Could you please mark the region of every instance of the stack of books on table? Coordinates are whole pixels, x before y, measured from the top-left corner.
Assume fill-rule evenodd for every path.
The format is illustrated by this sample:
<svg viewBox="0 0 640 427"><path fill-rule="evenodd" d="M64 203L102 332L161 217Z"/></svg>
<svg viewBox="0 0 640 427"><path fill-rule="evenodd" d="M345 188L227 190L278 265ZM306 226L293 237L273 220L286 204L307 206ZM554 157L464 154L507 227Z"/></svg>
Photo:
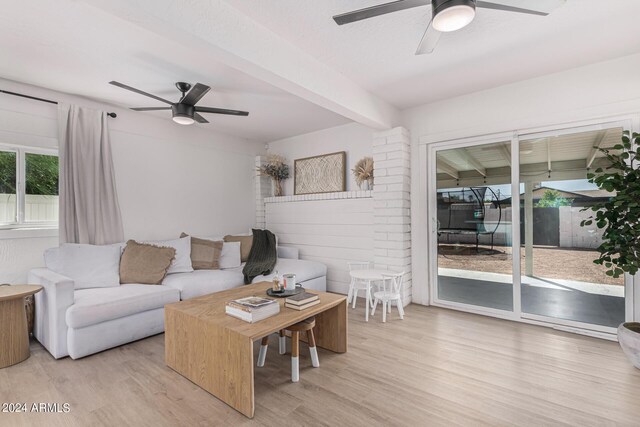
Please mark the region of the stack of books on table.
<svg viewBox="0 0 640 427"><path fill-rule="evenodd" d="M302 292L292 296L285 299L285 307L296 310L303 310L311 307L316 305L320 303L319 296L315 294L307 292Z"/></svg>
<svg viewBox="0 0 640 427"><path fill-rule="evenodd" d="M225 310L228 315L235 317L250 323L254 323L272 316L278 314L280 310L280 306L277 301L267 298L252 296L254 297L247 297L226 302Z"/></svg>

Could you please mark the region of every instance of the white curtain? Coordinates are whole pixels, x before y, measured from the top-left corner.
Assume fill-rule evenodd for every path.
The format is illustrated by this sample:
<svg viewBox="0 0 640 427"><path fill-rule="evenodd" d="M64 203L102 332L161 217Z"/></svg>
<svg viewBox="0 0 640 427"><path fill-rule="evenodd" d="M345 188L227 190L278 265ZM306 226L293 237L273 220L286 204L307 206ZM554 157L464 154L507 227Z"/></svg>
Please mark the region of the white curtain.
<svg viewBox="0 0 640 427"><path fill-rule="evenodd" d="M58 136L60 173L59 234L61 243L109 244L124 241L124 235L116 188L108 129L108 118L106 113L73 105L58 104Z"/></svg>

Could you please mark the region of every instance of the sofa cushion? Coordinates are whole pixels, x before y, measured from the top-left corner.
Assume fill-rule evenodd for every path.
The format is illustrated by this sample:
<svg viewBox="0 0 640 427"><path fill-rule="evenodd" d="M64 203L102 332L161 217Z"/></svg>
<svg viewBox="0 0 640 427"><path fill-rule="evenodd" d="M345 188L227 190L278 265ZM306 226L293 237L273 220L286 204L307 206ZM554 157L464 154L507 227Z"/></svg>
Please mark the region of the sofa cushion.
<svg viewBox="0 0 640 427"><path fill-rule="evenodd" d="M176 255L167 272L167 274L189 272L193 271L191 259L191 236L187 236L179 239L160 241L140 241L140 243L144 243L162 247L173 247L176 251Z"/></svg>
<svg viewBox="0 0 640 427"><path fill-rule="evenodd" d="M241 271L236 269L232 270L198 270L191 273L185 273L169 275L163 280L163 285L176 289L180 291L181 299L185 300L212 293L240 286L243 284L243 276Z"/></svg>
<svg viewBox="0 0 640 427"><path fill-rule="evenodd" d="M241 261L245 263L248 259L251 248L253 244L253 235L228 235L224 237L224 242L240 242L241 248Z"/></svg>
<svg viewBox="0 0 640 427"><path fill-rule="evenodd" d="M179 301L179 292L175 289L164 286L151 286L139 284L125 284L117 287L86 289L76 291L74 296L75 302L66 312L66 324L72 328L80 328L146 311L163 307L167 304Z"/></svg>
<svg viewBox="0 0 640 427"><path fill-rule="evenodd" d="M194 270L208 269L210 270L215 269L219 269L219 262L223 245L223 241L214 241L206 239L198 238L191 236L191 256L192 266ZM187 234L183 232L180 238L188 236Z"/></svg>
<svg viewBox="0 0 640 427"><path fill-rule="evenodd" d="M64 243L59 247L46 250L44 258L47 268L57 273L70 278L74 280L74 288L78 289L119 286L119 267L121 251L121 245L97 245Z"/></svg>
<svg viewBox="0 0 640 427"><path fill-rule="evenodd" d="M175 259L176 251L173 247L160 247L149 244L142 244L132 240L128 241L122 256L120 266L120 282L124 284L130 283L151 284L159 284L164 278L173 260Z"/></svg>
<svg viewBox="0 0 640 427"><path fill-rule="evenodd" d="M296 275L296 282L299 283L327 275L327 266L318 262L305 260L281 258L278 258L277 262L271 274L258 276L253 281L253 283L267 280L270 281L277 271L280 276L291 273Z"/></svg>
<svg viewBox="0 0 640 427"><path fill-rule="evenodd" d="M223 245L219 262L220 269L234 269L240 267L242 262L241 259L241 246L240 242L224 242Z"/></svg>

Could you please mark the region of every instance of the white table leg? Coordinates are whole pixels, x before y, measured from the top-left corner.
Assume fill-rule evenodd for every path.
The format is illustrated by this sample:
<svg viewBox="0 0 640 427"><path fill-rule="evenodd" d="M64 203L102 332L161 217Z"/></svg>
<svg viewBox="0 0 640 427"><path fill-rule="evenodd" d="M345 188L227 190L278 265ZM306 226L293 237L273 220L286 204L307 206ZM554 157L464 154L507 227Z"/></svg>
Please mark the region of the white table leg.
<svg viewBox="0 0 640 427"><path fill-rule="evenodd" d="M388 301L384 300L383 301L383 310L382 308L383 314L383 323L387 322L386 321L387 310L387 306L389 303Z"/></svg>
<svg viewBox="0 0 640 427"><path fill-rule="evenodd" d="M358 295L358 291L357 284L354 284L354 288L352 294L352 309L355 309Z"/></svg>
<svg viewBox="0 0 640 427"><path fill-rule="evenodd" d="M378 287L377 282L370 282L370 288L372 288L375 283L377 288L378 291L379 289L379 285ZM371 307L373 307L374 300L373 295L372 293L371 298Z"/></svg>
<svg viewBox="0 0 640 427"><path fill-rule="evenodd" d="M366 293L365 321L368 322L370 305L370 291L371 286L370 282L367 282Z"/></svg>

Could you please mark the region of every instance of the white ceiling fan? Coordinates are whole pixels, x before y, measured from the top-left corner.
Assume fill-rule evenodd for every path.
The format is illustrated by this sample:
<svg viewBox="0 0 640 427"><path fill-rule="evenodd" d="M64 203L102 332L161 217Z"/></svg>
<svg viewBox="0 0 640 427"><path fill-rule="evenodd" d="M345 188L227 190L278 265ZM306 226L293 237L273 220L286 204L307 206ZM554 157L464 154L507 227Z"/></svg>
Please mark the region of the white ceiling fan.
<svg viewBox="0 0 640 427"><path fill-rule="evenodd" d="M556 8L564 4L567 0L501 0L493 1L471 0L399 0L374 6L334 16L334 20L338 25L342 25L390 13L421 6L432 6L432 18L425 32L415 53L419 55L433 52L442 32L456 31L468 25L475 17L477 8L491 9L517 13L522 13L543 16L547 15Z"/></svg>

